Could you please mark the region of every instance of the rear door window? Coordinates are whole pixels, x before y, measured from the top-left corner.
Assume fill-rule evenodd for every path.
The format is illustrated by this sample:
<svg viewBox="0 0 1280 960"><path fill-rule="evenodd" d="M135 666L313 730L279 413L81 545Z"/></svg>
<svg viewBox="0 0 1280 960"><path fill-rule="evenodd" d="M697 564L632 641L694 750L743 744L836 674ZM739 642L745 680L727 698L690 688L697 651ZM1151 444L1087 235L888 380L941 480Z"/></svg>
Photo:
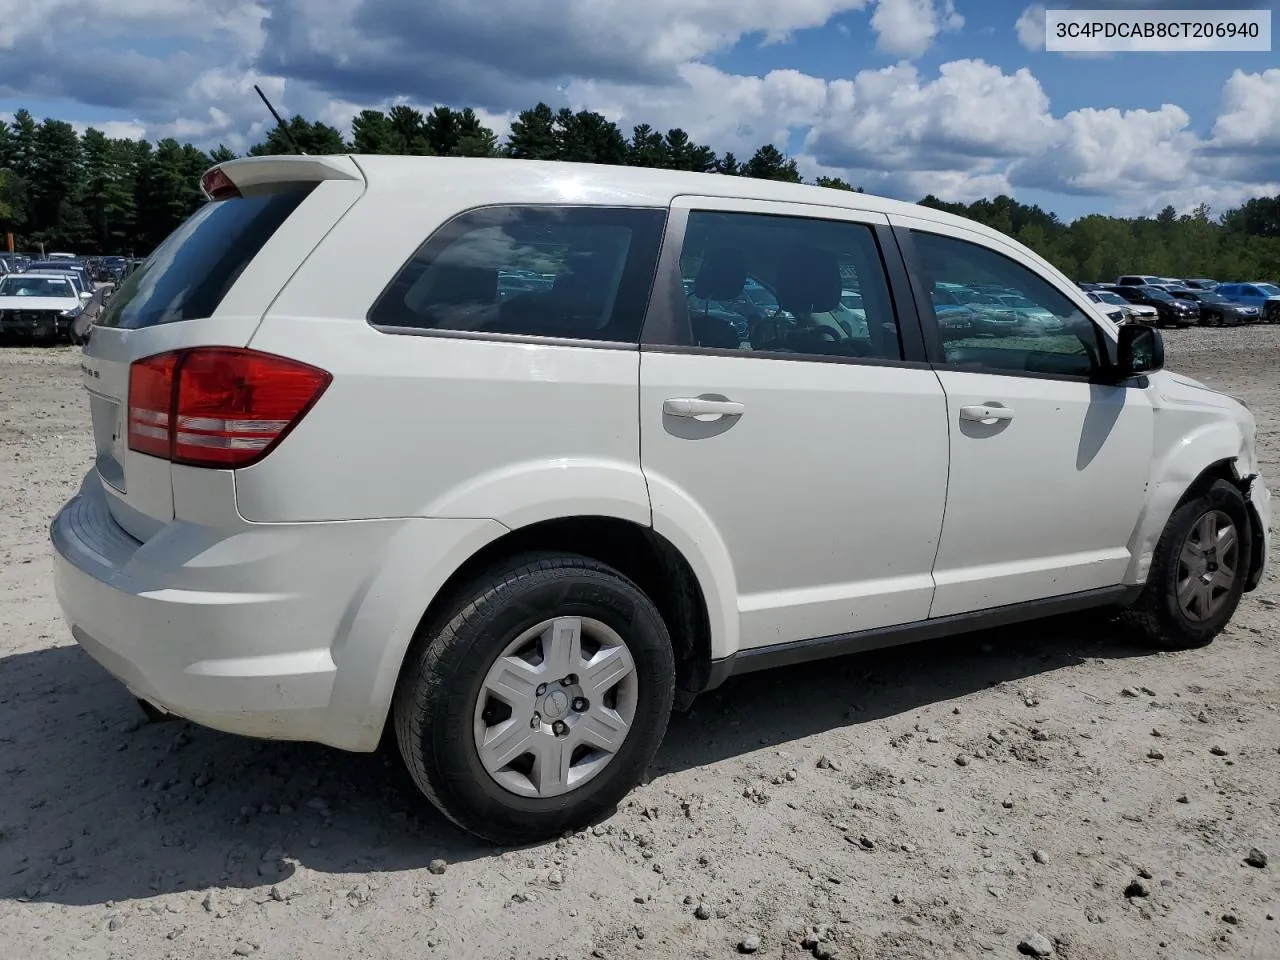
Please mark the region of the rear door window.
<svg viewBox="0 0 1280 960"><path fill-rule="evenodd" d="M240 196L207 202L169 236L141 266L133 272L109 302L98 321L98 326L134 329L211 316L246 267L315 187L315 183L299 184L293 183L260 188Z"/></svg>
<svg viewBox="0 0 1280 960"><path fill-rule="evenodd" d="M368 322L385 332L451 331L629 343L638 343L666 218L666 210L645 208L528 206L496 206L469 211L452 220L430 237L395 277L370 311Z"/></svg>

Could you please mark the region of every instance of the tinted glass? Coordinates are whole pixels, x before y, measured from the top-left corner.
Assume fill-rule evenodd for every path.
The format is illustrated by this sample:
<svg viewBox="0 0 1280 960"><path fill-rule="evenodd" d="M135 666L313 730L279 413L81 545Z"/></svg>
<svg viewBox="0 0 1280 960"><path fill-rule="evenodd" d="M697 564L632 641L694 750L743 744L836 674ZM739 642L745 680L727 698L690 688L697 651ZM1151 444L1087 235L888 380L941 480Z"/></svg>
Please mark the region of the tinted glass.
<svg viewBox="0 0 1280 960"><path fill-rule="evenodd" d="M926 289L938 284L953 289L997 284L1020 302L1029 301L1030 307L1002 302L992 306L979 301L968 304L974 316L970 330L941 333L945 362L956 367L1088 377L1100 366L1104 359L1098 328L1068 297L1036 272L987 247L935 234L912 231Z"/></svg>
<svg viewBox="0 0 1280 960"><path fill-rule="evenodd" d="M1142 288L1141 293L1151 299L1166 302L1171 302L1174 298L1164 290L1160 288L1151 286Z"/></svg>
<svg viewBox="0 0 1280 960"><path fill-rule="evenodd" d="M1264 296L1280 296L1280 288L1270 284L1261 284L1257 286Z"/></svg>
<svg viewBox="0 0 1280 960"><path fill-rule="evenodd" d="M98 322L99 326L133 329L210 316L254 257L314 188L314 184L292 185L259 191L246 196L208 202L176 229L129 278L109 301Z"/></svg>
<svg viewBox="0 0 1280 960"><path fill-rule="evenodd" d="M637 343L650 291L666 215L665 210L633 208L529 206L485 208L460 215L432 236L401 270L371 310L368 322L383 329L430 329Z"/></svg>
<svg viewBox="0 0 1280 960"><path fill-rule="evenodd" d="M688 341L696 346L757 352L900 360L903 355L896 318L874 232L869 226L841 221L751 214L693 211L689 217L680 266L687 295Z"/></svg>

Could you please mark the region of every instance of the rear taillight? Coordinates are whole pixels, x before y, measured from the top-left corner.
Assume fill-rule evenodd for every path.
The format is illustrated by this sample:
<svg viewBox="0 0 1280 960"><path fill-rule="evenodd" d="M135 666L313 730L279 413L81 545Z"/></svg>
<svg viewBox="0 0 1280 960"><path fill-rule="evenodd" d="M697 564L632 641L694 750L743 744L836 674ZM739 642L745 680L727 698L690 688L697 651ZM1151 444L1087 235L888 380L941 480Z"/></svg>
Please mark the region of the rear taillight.
<svg viewBox="0 0 1280 960"><path fill-rule="evenodd" d="M330 373L297 361L246 349L223 347L202 347L160 354L133 362L130 372L128 418L128 443L131 450L195 467L242 468L260 460L296 425L319 398L332 380Z"/></svg>

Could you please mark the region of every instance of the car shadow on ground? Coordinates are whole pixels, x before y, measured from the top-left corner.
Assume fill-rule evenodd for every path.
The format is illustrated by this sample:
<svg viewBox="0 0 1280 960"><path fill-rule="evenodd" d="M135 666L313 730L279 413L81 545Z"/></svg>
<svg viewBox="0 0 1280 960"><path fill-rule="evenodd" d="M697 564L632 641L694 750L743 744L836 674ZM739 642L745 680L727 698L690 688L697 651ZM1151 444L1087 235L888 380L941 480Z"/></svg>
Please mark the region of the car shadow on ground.
<svg viewBox="0 0 1280 960"><path fill-rule="evenodd" d="M463 834L434 813L414 790L389 749L372 755L353 755L312 745L253 741L199 728L182 721L149 724L124 689L75 645L19 654L0 660L0 898L91 905L222 887L266 896L271 883L284 883L300 868L326 874L424 869L434 859L457 862L493 855L496 848ZM1146 654L1116 628L1074 616L735 678L674 719L653 771L657 777L840 728L851 728L950 701L1000 682L1027 680L1093 658L1124 658Z"/></svg>

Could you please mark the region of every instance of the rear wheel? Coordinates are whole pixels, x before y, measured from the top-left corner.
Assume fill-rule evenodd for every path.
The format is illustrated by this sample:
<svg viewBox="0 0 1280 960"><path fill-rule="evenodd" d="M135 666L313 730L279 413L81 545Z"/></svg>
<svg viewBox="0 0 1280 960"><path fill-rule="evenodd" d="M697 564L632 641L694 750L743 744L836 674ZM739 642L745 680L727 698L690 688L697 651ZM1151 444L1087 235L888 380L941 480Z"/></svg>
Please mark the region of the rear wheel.
<svg viewBox="0 0 1280 960"><path fill-rule="evenodd" d="M1218 479L1206 492L1179 507L1170 519L1156 547L1145 587L1137 602L1124 613L1124 619L1155 645L1167 649L1186 649L1208 645L1230 621L1242 597L1252 558L1251 521L1242 495L1232 484Z"/></svg>
<svg viewBox="0 0 1280 960"><path fill-rule="evenodd" d="M519 558L485 576L420 636L402 674L392 709L399 750L416 785L454 824L499 844L533 842L587 825L608 812L641 780L665 733L674 698L674 659L667 629L654 605L632 582L610 567L574 555L547 554Z"/></svg>

